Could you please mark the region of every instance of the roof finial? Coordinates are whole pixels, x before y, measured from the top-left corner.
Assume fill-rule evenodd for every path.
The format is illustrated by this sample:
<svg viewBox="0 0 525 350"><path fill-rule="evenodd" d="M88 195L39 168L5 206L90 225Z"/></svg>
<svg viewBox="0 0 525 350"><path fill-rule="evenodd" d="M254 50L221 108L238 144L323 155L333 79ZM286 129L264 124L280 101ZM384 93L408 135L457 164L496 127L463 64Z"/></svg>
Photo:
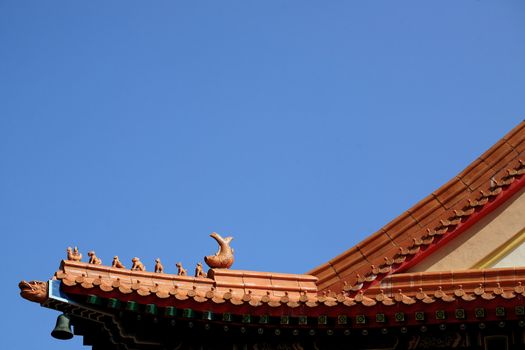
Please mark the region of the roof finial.
<svg viewBox="0 0 525 350"><path fill-rule="evenodd" d="M211 268L230 268L234 261L234 255L233 257L234 250L230 247L230 243L233 237L227 237L223 238L217 233L213 232L210 236L216 240L219 245L219 250L215 255L205 256L204 259L207 265Z"/></svg>

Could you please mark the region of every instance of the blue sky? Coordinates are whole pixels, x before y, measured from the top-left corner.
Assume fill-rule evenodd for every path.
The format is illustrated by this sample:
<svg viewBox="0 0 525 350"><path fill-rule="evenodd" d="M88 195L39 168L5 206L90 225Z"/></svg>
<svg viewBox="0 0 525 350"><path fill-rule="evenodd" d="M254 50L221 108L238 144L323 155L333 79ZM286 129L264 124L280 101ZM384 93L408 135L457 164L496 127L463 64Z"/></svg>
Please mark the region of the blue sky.
<svg viewBox="0 0 525 350"><path fill-rule="evenodd" d="M4 303L0 348L82 349L80 336L68 342L53 340L49 335L58 313L19 299L17 283L22 279L49 279L70 246L77 245L84 254L93 248L106 264L117 253L126 264L136 255L152 270L154 258L160 257L169 273L175 271L174 263L181 261L190 271L204 255L216 252L216 244L208 236L212 231L234 236L235 269L304 273L356 244L450 179L525 117L525 1L320 1L206 1L192 2L158 1L147 3L135 1L0 1L0 231L4 240L4 267L1 271L5 285L0 292Z"/></svg>

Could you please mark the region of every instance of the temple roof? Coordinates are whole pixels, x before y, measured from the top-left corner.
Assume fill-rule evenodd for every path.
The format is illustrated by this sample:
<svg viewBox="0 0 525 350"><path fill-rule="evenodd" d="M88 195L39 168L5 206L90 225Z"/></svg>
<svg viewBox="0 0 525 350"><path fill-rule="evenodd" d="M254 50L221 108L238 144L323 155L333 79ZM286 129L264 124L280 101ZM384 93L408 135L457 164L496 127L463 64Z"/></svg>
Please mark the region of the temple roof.
<svg viewBox="0 0 525 350"><path fill-rule="evenodd" d="M129 270L118 264L118 256L114 260L113 267L105 266L90 251L91 263L81 262L80 252L68 249L68 259L63 261L50 282L20 282L23 297L61 311L75 309L81 318L85 312L116 315L124 311L143 312L168 318L179 317L185 321L228 322L235 320L238 327L245 327L245 315L261 316L260 324L271 325L267 317L273 318L273 327L287 325L291 318L296 326L321 327L332 324L338 327L346 324L346 317L355 318L356 327L382 327L387 323L408 325L421 323L421 314L436 314L424 322L442 323L444 313L456 316L447 322L516 320L525 318L525 309L522 304L525 296L525 267L459 270L436 272L407 272L412 267L462 234L525 187L525 121L513 130L454 178L364 241L306 274L291 274L227 269L233 261L233 250L228 246L232 238L212 234L219 244L220 252L205 259L212 267L207 274L199 270L195 277L163 273L161 268L151 272L141 271L139 258L133 258L135 268ZM304 323L307 317L318 318L317 323ZM176 317L175 309L184 311ZM50 286L46 295L44 285ZM224 315L214 319L211 315Z"/></svg>

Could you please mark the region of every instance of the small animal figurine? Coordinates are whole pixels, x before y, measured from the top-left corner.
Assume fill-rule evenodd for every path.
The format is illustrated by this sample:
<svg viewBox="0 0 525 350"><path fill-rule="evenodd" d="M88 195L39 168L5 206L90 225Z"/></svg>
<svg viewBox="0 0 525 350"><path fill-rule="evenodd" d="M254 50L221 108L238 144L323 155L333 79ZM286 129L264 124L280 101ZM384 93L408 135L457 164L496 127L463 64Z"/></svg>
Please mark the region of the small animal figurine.
<svg viewBox="0 0 525 350"><path fill-rule="evenodd" d="M144 271L146 270L144 265L137 256L132 259L132 265L131 270L134 271Z"/></svg>
<svg viewBox="0 0 525 350"><path fill-rule="evenodd" d="M74 261L74 257L73 254L72 249L71 247L67 247L67 260L72 261Z"/></svg>
<svg viewBox="0 0 525 350"><path fill-rule="evenodd" d="M184 269L181 263L182 262L178 262L176 265L177 269L178 269L178 273L176 273L180 276L187 276L187 272L186 269Z"/></svg>
<svg viewBox="0 0 525 350"><path fill-rule="evenodd" d="M156 258L158 259L155 259L155 273L163 273L164 268L163 267L162 262L161 264L160 258Z"/></svg>
<svg viewBox="0 0 525 350"><path fill-rule="evenodd" d="M198 262L195 269L195 277L199 278L203 278L207 277L206 273L203 271L202 264L201 262Z"/></svg>
<svg viewBox="0 0 525 350"><path fill-rule="evenodd" d="M116 256L113 258L112 267L117 268L125 268L125 267L120 261L118 256Z"/></svg>
<svg viewBox="0 0 525 350"><path fill-rule="evenodd" d="M71 246L70 248L69 246L67 249L67 260L74 261L81 261L82 257L82 254L80 253L79 252L77 247L76 247L72 250Z"/></svg>
<svg viewBox="0 0 525 350"><path fill-rule="evenodd" d="M211 268L225 268L227 269L231 267L234 261L234 250L230 247L230 243L234 237L226 237L224 238L215 232L209 235L216 240L219 246L219 250L215 255L205 256L204 259L207 265Z"/></svg>
<svg viewBox="0 0 525 350"><path fill-rule="evenodd" d="M89 250L88 255L90 258L88 263L91 264L97 265L101 265L102 263L101 259L96 256L95 251L90 251Z"/></svg>

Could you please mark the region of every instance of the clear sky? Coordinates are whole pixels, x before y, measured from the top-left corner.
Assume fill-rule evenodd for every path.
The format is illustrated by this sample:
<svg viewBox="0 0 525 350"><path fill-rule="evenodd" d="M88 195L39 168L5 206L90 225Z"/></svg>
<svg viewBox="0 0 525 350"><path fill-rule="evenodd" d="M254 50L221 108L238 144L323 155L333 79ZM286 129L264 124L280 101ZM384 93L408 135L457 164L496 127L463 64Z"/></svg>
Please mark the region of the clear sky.
<svg viewBox="0 0 525 350"><path fill-rule="evenodd" d="M358 243L454 176L525 117L525 1L155 1L0 1L0 231L4 240L1 296L4 310L0 323L0 349L82 349L81 338L61 342L49 336L58 313L19 298L17 284L20 279L49 280L69 246L78 245L84 255L93 248L106 264L117 254L128 266L132 257L138 255L151 271L155 257L160 257L169 273L180 260L190 271L203 256L216 252L216 243L208 236L212 231L234 236L235 269L304 273Z"/></svg>

